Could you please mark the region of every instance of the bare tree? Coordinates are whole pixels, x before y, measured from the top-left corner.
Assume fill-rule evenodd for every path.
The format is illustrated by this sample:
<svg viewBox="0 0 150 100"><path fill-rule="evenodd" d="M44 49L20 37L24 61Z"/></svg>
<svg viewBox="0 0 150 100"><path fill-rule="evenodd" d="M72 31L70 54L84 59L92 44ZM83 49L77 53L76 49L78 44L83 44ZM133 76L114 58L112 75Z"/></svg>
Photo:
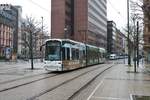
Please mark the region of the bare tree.
<svg viewBox="0 0 150 100"><path fill-rule="evenodd" d="M132 1L132 8L134 8L134 10L133 11L136 11L136 14L138 12L138 14L141 14L142 13L142 17L144 16L144 17L146 17L144 18L144 23L148 24L150 26L150 1L149 0L138 0L138 2L134 2ZM147 18L145 19L145 18Z"/></svg>
<svg viewBox="0 0 150 100"><path fill-rule="evenodd" d="M150 26L150 1L148 0L138 0L137 2L133 1L131 1L131 8L132 14L136 15L137 17L138 15L138 20L142 20L144 22L142 23L148 25L149 28Z"/></svg>
<svg viewBox="0 0 150 100"><path fill-rule="evenodd" d="M130 26L130 31L131 31L130 33L131 39L133 42L133 48L134 60L133 58L134 62L135 71L136 73L136 63L138 67L139 65L139 44L142 44L143 42L143 26L144 28L143 20L144 22L143 18L144 20L143 9L143 5L144 5L142 0L140 0L135 2L131 1L131 11Z"/></svg>
<svg viewBox="0 0 150 100"><path fill-rule="evenodd" d="M135 13L138 17L138 20L142 20L142 23L140 25L142 26L139 26L143 28L141 29L145 29L142 27L145 27L144 24L147 25L145 26L150 28L150 1L146 0L139 0L136 2L131 1L133 2L131 2L132 6L131 5L132 9L131 9L133 13L134 11L134 15ZM142 43L140 44L143 44L143 41L141 41ZM140 36L141 38L141 33ZM143 37L143 34L142 35Z"/></svg>
<svg viewBox="0 0 150 100"><path fill-rule="evenodd" d="M36 37L38 33L42 31L40 27L39 29L40 25L41 24L34 19L35 18L30 17L26 17L26 18L22 24L22 45L26 48L25 51L27 56L28 54L29 53L29 57L31 60L31 69L34 69L33 64L33 50L35 50L36 46L37 37L36 39ZM29 52L27 52L28 50Z"/></svg>
<svg viewBox="0 0 150 100"><path fill-rule="evenodd" d="M139 58L138 60L139 56L139 44L143 43L143 33L142 35L143 31L143 15L142 10L139 9L141 9L135 2L131 2L131 6L130 4L131 8L130 18L129 31L129 39L130 43L127 45L130 45L130 52L132 52L133 56L134 63L135 69L135 73L136 71L136 62L137 60L137 65L139 65ZM128 32L126 27L125 31ZM140 24L140 28L139 26Z"/></svg>

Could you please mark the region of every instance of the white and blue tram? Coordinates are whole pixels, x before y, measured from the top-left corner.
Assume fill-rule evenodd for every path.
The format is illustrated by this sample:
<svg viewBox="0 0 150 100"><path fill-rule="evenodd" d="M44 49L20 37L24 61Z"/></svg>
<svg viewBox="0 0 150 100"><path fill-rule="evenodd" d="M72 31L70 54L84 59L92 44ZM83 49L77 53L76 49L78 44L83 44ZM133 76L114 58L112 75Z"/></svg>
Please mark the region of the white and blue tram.
<svg viewBox="0 0 150 100"><path fill-rule="evenodd" d="M71 70L87 66L92 65L98 64L100 63L104 63L105 59L105 52L106 52L104 48L99 48L95 46L93 46L86 44L82 43L67 39L48 39L45 44L45 54L44 67L46 70L55 71L62 71Z"/></svg>

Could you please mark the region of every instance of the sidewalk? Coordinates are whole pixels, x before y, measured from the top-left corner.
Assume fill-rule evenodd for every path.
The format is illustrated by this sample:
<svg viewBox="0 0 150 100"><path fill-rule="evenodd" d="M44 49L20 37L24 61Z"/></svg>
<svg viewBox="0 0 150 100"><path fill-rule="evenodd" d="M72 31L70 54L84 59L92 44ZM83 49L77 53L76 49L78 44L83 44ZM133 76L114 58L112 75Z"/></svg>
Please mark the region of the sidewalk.
<svg viewBox="0 0 150 100"><path fill-rule="evenodd" d="M6 61L0 62L0 83L7 81L14 80L16 79L30 76L37 75L44 73L48 73L47 72L43 67L44 67L44 63L39 61L34 61L34 68L35 69L31 70L31 63L29 61L25 61L19 60L16 62L4 62Z"/></svg>
<svg viewBox="0 0 150 100"><path fill-rule="evenodd" d="M27 68L32 68L30 67L31 65L31 61L18 60L16 61L0 61L0 68L6 66L21 66ZM38 59L34 60L34 67L37 68L43 68L44 63L39 60L41 59L36 60Z"/></svg>
<svg viewBox="0 0 150 100"><path fill-rule="evenodd" d="M128 66L123 64L119 64L119 65L114 66L110 72L104 76L104 77L96 87L94 93L89 100L146 100L150 100L150 98L147 97L150 96L150 74L143 69L142 68L138 68L138 72L136 73L134 73L134 71L133 67L128 67ZM144 96L146 98L144 99L140 96ZM134 98L137 97L136 99Z"/></svg>

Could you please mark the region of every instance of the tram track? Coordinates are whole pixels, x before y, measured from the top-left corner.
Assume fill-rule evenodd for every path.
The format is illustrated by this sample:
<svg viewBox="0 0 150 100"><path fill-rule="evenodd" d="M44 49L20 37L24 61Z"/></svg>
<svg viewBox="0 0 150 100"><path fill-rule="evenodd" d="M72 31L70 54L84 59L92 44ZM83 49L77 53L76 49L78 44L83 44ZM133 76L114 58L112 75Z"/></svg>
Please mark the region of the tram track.
<svg viewBox="0 0 150 100"><path fill-rule="evenodd" d="M37 77L48 74L51 72L47 72L45 73L44 73L32 75L27 76L19 78L14 79L1 82L0 81L0 85L9 83L21 80L29 78L32 78Z"/></svg>
<svg viewBox="0 0 150 100"><path fill-rule="evenodd" d="M6 67L8 68L4 67L2 67L1 66L0 71L6 71L4 70L8 71L6 70L11 70L19 67Z"/></svg>
<svg viewBox="0 0 150 100"><path fill-rule="evenodd" d="M7 91L12 89L15 89L15 88L21 87L21 86L24 86L41 80L44 80L44 79L50 78L58 75L57 74L52 75L51 74L45 77L42 77L43 78L36 79L28 82L21 83L21 84L19 83L19 84L16 84L14 83L16 85L8 87L7 86L4 87L4 86L2 86L0 85L0 87L3 87L3 89L0 89L0 92L4 92L4 91ZM30 76L28 77L17 79L16 80L10 80L11 81L4 82L0 84L5 84L6 85L8 83L8 84L12 82L19 81L19 80L27 79L27 78L31 78ZM35 75L35 76L32 76L32 78L38 76L38 77L42 75L44 75L44 73L40 75ZM46 75L46 74L45 74ZM5 88L6 87L6 88Z"/></svg>
<svg viewBox="0 0 150 100"><path fill-rule="evenodd" d="M73 100L73 98L77 96L80 92L86 88L95 80L102 74L106 71L113 67L113 65L105 69L101 72L95 76L95 77L90 80L89 79L89 83L88 81L84 86L80 87L81 88L77 90L79 91L75 91L67 100Z"/></svg>
<svg viewBox="0 0 150 100"><path fill-rule="evenodd" d="M40 77L38 80L37 78L31 81L31 80L27 82L26 80L22 82L21 78L18 83L18 81L10 82L9 84L9 82L5 84L1 84L0 87L0 96L3 98L3 96L7 99L2 99L5 100L13 100L11 99L18 100L33 100L43 95L56 89L72 81L77 79L81 76L88 74L92 71L102 68L102 69L107 66L104 64L96 66L90 67L89 67L77 70L66 72L68 73L61 73L53 75L50 72L50 76L46 76ZM36 86L40 87L42 88L32 88ZM34 89L35 90L31 92L30 88ZM45 84L45 82L49 82L48 84ZM7 95L10 94L9 96L4 96ZM44 81L44 84L41 83L43 83ZM19 93L20 95L17 94ZM46 85L46 87L44 86ZM22 91L23 90L25 91Z"/></svg>
<svg viewBox="0 0 150 100"><path fill-rule="evenodd" d="M31 97L25 100L37 100L38 98L39 97L43 95L56 89L74 80L79 78L80 77L90 73L99 69L103 67L97 67L93 69L86 72L80 74L76 76L61 83L51 88L39 93L40 94L36 94L36 95ZM94 80L100 75L104 72L112 67L113 66L109 66L109 67L105 69L97 75L92 79L84 86L79 89L79 91L77 91L72 95L70 96L68 100L70 100L81 90L87 86L89 85L87 84L89 84Z"/></svg>
<svg viewBox="0 0 150 100"><path fill-rule="evenodd" d="M21 78L19 78L15 79L2 82L0 82L0 92L2 92L17 88L23 86L36 82L46 79L51 78L62 74L59 73L58 75L58 73L53 75L52 76L50 72L46 72L48 73L43 73L41 74L28 76ZM40 77L40 76L43 78L38 78L37 80L37 78L32 80L32 81L21 83L16 81L20 81L26 79L30 79L36 77ZM5 86L5 85L10 84L14 83L12 82L17 82L13 84L15 85L11 86ZM49 74L51 75L45 76L42 75L46 75ZM76 71L79 70L78 68ZM1 88L2 86L2 90ZM4 84L4 87L3 85Z"/></svg>
<svg viewBox="0 0 150 100"><path fill-rule="evenodd" d="M46 72L48 73L43 73L41 74L28 76L21 78L19 78L15 79L2 82L0 82L0 92L2 92L17 88L23 86L36 82L49 78L60 75L60 73L58 74L51 75L51 74L48 76L44 76L42 75L46 75L50 73L51 72ZM20 81L26 79L30 79L36 77L40 77L40 76L43 78L39 78L33 79L32 81L21 83L16 81ZM12 84L13 82L17 82L15 83L14 84L13 86L5 86L8 84ZM4 83L4 87L3 85ZM2 90L1 88L2 86Z"/></svg>

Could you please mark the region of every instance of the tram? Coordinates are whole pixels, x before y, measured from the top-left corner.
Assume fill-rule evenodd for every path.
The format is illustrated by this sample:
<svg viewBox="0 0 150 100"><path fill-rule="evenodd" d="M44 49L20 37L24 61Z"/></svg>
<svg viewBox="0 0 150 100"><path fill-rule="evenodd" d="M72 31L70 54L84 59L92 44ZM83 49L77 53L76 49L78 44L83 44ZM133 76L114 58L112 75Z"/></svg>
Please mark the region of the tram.
<svg viewBox="0 0 150 100"><path fill-rule="evenodd" d="M104 48L99 48L95 46L90 45L79 42L74 41L69 39L47 39L44 46L45 47L45 51L44 66L45 69L51 71L64 71L71 70L79 68L84 67L101 63L104 63L105 61L105 54L106 52Z"/></svg>

